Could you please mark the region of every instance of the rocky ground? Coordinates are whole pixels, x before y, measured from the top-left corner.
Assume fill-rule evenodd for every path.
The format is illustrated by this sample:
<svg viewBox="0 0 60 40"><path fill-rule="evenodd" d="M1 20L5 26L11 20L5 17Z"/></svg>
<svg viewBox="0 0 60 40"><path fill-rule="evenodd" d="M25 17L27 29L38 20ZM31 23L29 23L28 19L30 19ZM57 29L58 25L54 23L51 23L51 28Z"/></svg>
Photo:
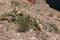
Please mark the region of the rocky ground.
<svg viewBox="0 0 60 40"><path fill-rule="evenodd" d="M60 18L59 15L60 17L60 12L58 12L58 11L51 8L46 5L46 2L44 5L43 1L45 0L38 0L37 3L31 6L27 6L24 2L21 1L23 0L13 0L18 2L19 3L14 2L16 3L10 3L14 1L12 0L0 0L0 15L3 14L5 13L3 12L8 12L12 11L15 7L17 11L18 9L18 12L21 12L21 10L25 13L26 12L28 14L36 16L36 18L43 20L45 22L50 22L56 24L58 29L60 29ZM29 31L25 32L17 32L16 30L12 29L11 29L7 31L6 25L7 26L10 24L6 21L1 22L0 20L0 40L60 40L60 34L55 33L51 32L47 32L42 30L43 31L37 32L36 32L31 29ZM20 5L21 3L21 7ZM23 4L23 5L22 6L22 4Z"/></svg>

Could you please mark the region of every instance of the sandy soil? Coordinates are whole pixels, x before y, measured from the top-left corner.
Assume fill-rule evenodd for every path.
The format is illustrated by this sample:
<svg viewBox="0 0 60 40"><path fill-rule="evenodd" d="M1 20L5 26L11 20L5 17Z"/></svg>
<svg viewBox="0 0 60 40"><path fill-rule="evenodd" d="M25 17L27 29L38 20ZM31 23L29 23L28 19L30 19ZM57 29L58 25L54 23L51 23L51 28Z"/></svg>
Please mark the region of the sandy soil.
<svg viewBox="0 0 60 40"><path fill-rule="evenodd" d="M60 19L60 18L56 17L60 14L60 12L51 8L46 5L45 0L38 0L37 3L31 6L29 6L27 7L26 5L27 8L21 8L18 6L12 5L10 2L13 0L0 0L0 15L4 13L5 12L9 12L15 8L20 11L18 12L22 11L20 10L23 9L21 10L28 13L28 14L36 16L36 18L43 20L45 22L51 22L56 24L59 29L60 29L60 22L54 19ZM8 31L7 30L6 26L8 26L10 24L6 21L2 21L4 22L0 22L0 40L60 40L60 34L53 33L49 32L46 33L42 32L37 33L34 31L32 29L27 32L23 33L24 32L17 32L16 30L12 29ZM22 2L22 0L15 0L21 3L21 4L25 3L24 4L26 3ZM51 13L55 15L52 17L48 16L50 13L51 15ZM50 37L45 38L47 37L43 34L46 34L50 36L52 37Z"/></svg>

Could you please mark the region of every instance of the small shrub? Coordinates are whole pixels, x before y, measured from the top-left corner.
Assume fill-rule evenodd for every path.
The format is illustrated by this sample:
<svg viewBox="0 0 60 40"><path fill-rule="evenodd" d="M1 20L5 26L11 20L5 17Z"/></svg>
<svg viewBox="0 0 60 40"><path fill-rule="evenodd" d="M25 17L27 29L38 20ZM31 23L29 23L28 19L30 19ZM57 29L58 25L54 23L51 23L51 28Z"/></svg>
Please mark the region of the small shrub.
<svg viewBox="0 0 60 40"><path fill-rule="evenodd" d="M18 12L18 10L17 12L15 8L14 10L8 13L5 13L4 16L1 17L5 17L0 19L4 19L6 18L8 22L15 24L13 25L11 23L11 27L9 24L9 27L7 27L8 30L15 27L13 26L15 25L17 25L17 30L21 32L24 32L30 29L33 29L34 31L38 31L37 24L38 26L36 19L32 17L29 16L31 15L21 13L20 15ZM10 19L6 17L12 17ZM3 20L3 21L4 21L5 20Z"/></svg>
<svg viewBox="0 0 60 40"><path fill-rule="evenodd" d="M21 15L23 16L17 16L15 19L17 24L21 26L19 26L19 31L25 31L29 29L30 18L26 15Z"/></svg>
<svg viewBox="0 0 60 40"><path fill-rule="evenodd" d="M56 33L60 33L60 31L57 27L56 24L49 22L45 22L41 20L40 19L39 25L40 23L43 27L43 30L50 32L52 31Z"/></svg>
<svg viewBox="0 0 60 40"><path fill-rule="evenodd" d="M60 31L54 23L47 22L45 28L47 31L51 32L52 31L56 33L60 33L57 31Z"/></svg>
<svg viewBox="0 0 60 40"><path fill-rule="evenodd" d="M20 32L24 32L30 30L28 29L33 29L34 31L39 32L40 29L38 28L38 24L41 24L43 26L43 30L50 32L51 31L58 33L59 33L59 31L56 25L50 22L45 22L39 19L39 20L37 19L33 16L31 16L25 13L18 13L18 10L14 9L14 10L8 13L4 13L0 18L0 21L2 21L6 20L10 22L10 23L13 23L13 25L11 24L12 26L9 25L9 27L7 27L8 30L15 27L14 26L18 27L17 28L17 30ZM39 22L36 21L38 20ZM10 18L9 19L9 17L10 17ZM18 26L16 26L16 25L17 25Z"/></svg>

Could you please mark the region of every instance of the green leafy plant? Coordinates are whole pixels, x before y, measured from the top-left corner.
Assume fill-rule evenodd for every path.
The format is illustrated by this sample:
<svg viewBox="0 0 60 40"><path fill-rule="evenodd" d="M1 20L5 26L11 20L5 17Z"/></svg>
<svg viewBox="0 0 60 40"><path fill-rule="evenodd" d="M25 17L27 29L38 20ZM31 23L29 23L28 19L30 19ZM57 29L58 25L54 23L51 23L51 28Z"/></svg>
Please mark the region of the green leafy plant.
<svg viewBox="0 0 60 40"><path fill-rule="evenodd" d="M31 20L31 27L34 31L39 32L39 30L37 20L34 15L33 17L32 15Z"/></svg>
<svg viewBox="0 0 60 40"><path fill-rule="evenodd" d="M39 19L36 19L36 17L32 16L31 16L28 14L21 12L23 13L18 13L18 10L14 9L13 11L6 13L2 14L0 18L0 21L2 21L6 20L10 23L12 24L8 25L10 26L6 28L9 30L15 27L17 27L17 31L22 32L28 31L29 29L33 29L34 31L39 32L38 24L41 24L43 27L43 29L48 31L49 33L50 31L57 32L58 34L59 31L57 27L54 23L49 22L45 22ZM38 20L39 22L36 21Z"/></svg>
<svg viewBox="0 0 60 40"><path fill-rule="evenodd" d="M20 25L19 30L20 31L25 31L29 29L30 18L26 15L20 15L22 16L17 16L15 19L17 24Z"/></svg>
<svg viewBox="0 0 60 40"><path fill-rule="evenodd" d="M52 31L56 33L60 33L59 31L60 31L55 24L50 22L46 22L45 27L44 25L44 29L50 32Z"/></svg>
<svg viewBox="0 0 60 40"><path fill-rule="evenodd" d="M60 33L60 31L57 27L56 24L49 22L45 22L41 20L39 20L39 25L40 23L43 27L43 30L50 32L52 31L56 33Z"/></svg>
<svg viewBox="0 0 60 40"><path fill-rule="evenodd" d="M38 31L37 25L38 25L36 20L35 17L31 17L31 16L27 14L19 13L18 12L15 8L14 10L8 13L5 13L3 17L2 15L3 18L0 18L0 19L4 19L2 21L6 20L5 19L10 23L11 23L9 26L8 28L7 26L8 30L14 28L14 26L18 25L17 26L17 30L21 32L24 32L30 29L33 29L34 31ZM11 18L6 18L9 17ZM13 24L15 25L12 25Z"/></svg>

